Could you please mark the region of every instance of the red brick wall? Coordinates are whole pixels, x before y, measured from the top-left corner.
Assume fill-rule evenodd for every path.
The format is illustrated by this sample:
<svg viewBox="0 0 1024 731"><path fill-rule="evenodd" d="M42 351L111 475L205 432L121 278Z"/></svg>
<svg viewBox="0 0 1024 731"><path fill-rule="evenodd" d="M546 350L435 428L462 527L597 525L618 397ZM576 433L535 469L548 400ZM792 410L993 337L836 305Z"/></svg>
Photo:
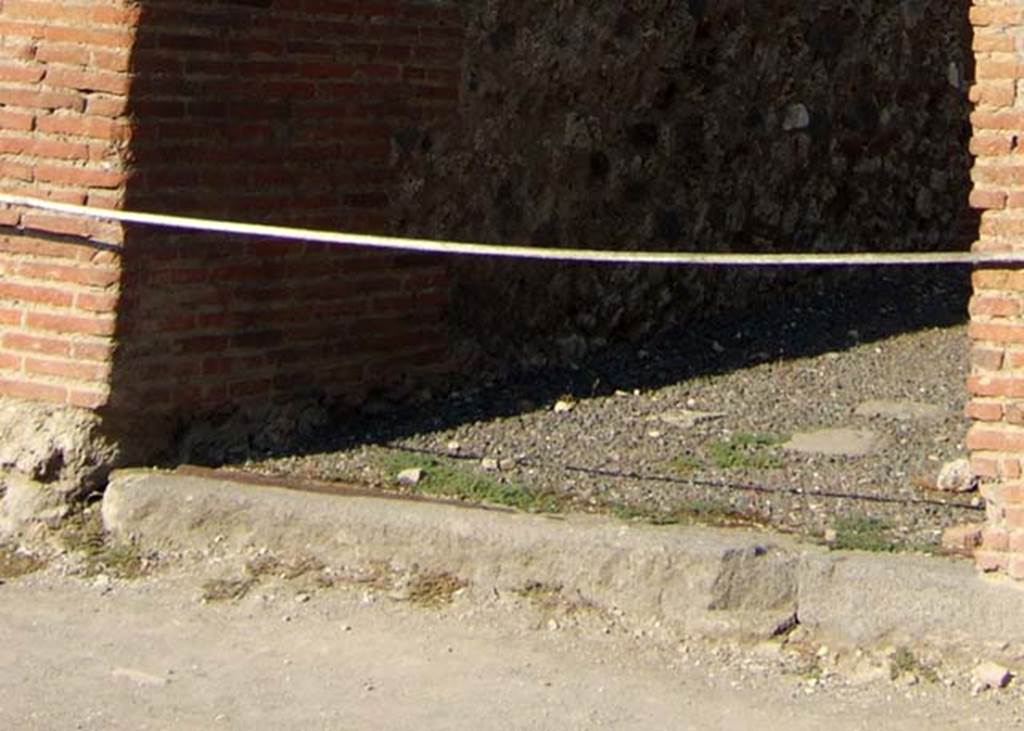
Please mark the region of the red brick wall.
<svg viewBox="0 0 1024 731"><path fill-rule="evenodd" d="M460 16L452 3L385 0L369 3L268 0L217 3L152 0L143 3L133 60L134 80L129 107L133 118L132 174L125 205L133 209L358 231L387 231L395 225L389 211L406 146L419 143L453 114L458 99ZM114 408L136 404L176 412L288 399L300 394L361 398L369 389L443 367L447 353L445 271L438 262L421 257L132 228L125 238L123 297L117 335L120 345L113 374Z"/></svg>
<svg viewBox="0 0 1024 731"><path fill-rule="evenodd" d="M6 0L0 3L0 190L69 202L116 206L124 191L124 149L130 135L124 112L129 80L127 72L136 10L120 0L73 2L53 0ZM118 275L118 256L103 247L122 243L119 226L30 211L0 210L0 395L90 407L102 405L107 398Z"/></svg>
<svg viewBox="0 0 1024 731"><path fill-rule="evenodd" d="M458 100L461 19L453 3L395 0L370 3L242 0L220 2L3 0L0 4L0 190L74 203L358 231L389 231L397 227L390 210L404 160L452 115ZM445 368L447 283L444 267L424 257L127 227L33 211L0 210L0 395L104 409L107 414L186 414L307 395L358 399L371 389Z"/></svg>
<svg viewBox="0 0 1024 731"><path fill-rule="evenodd" d="M977 558L984 570L1005 570L1017 578L1024 578L1024 485L1021 480L1024 450L1024 273L1015 268L983 267L973 274L975 293L970 306L972 343L969 414L975 421L967 439L974 471L982 479L989 520ZM1024 28L1024 5L980 0L970 12L975 31L976 81L970 94L976 106L972 119L975 134L970 148L975 156L973 206L983 210L977 251L1018 250L1024 230L1024 117L1024 98L1017 93L1024 73L1020 58Z"/></svg>

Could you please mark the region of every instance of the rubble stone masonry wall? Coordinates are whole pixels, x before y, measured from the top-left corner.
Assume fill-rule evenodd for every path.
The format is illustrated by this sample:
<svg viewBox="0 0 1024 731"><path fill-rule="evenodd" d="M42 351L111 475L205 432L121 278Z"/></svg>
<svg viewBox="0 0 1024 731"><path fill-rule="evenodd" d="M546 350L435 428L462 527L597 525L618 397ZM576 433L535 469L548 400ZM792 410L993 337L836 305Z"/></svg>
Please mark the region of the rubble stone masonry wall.
<svg viewBox="0 0 1024 731"><path fill-rule="evenodd" d="M968 249L976 233L976 218L967 204L970 182L968 85L974 74L967 0L832 0L765 2L658 0L642 2L550 2L546 0L466 0L466 49L458 125L435 136L404 173L401 227L430 236L573 247L731 251L811 251ZM464 260L455 263L452 315L457 329L500 362L534 353L540 361L624 337L633 337L722 308L749 306L809 277L759 271L567 266Z"/></svg>

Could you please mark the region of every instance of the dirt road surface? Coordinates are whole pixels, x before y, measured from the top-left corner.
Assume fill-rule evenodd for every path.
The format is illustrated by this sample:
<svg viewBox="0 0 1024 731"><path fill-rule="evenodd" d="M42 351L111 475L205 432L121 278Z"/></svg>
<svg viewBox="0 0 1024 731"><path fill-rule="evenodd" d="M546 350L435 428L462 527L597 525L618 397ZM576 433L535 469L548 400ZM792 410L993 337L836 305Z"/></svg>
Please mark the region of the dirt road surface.
<svg viewBox="0 0 1024 731"><path fill-rule="evenodd" d="M439 608L422 607L354 587L301 591L288 584L261 584L237 601L201 602L203 575L211 566L170 568L133 581L96 577L83 580L53 566L39 573L7 581L0 586L0 729L345 729L672 729L801 730L1014 728L1021 720L1014 693L990 691L973 697L966 687L922 682L911 685L878 678L862 683L829 684L768 669L772 648L727 649L670 642L549 614L530 605L497 601L491 607L459 600Z"/></svg>

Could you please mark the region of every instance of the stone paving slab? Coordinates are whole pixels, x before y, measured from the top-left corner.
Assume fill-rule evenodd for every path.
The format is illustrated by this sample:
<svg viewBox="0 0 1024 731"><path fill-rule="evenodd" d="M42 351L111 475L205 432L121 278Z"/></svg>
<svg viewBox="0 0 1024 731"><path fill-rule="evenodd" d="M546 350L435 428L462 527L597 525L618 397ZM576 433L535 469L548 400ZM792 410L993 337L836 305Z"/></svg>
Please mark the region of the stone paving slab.
<svg viewBox="0 0 1024 731"><path fill-rule="evenodd" d="M885 437L868 429L856 429L843 427L803 432L794 434L791 439L782 445L784 449L800 453L833 456L858 457L864 456L877 452L885 446Z"/></svg>

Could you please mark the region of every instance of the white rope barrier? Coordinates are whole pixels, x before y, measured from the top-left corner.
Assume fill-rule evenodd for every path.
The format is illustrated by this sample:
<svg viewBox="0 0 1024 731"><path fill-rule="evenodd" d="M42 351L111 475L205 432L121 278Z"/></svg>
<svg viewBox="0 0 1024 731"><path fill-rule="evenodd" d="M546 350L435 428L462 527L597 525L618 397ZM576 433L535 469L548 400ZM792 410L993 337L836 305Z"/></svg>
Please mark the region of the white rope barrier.
<svg viewBox="0 0 1024 731"><path fill-rule="evenodd" d="M1024 264L1024 251L992 252L896 252L874 253L727 253L620 251L519 246L369 235L119 210L76 205L23 196L0 194L0 204L38 209L75 216L151 226L316 243L450 255L499 257L539 260L615 264L764 267L816 266L898 266L944 264Z"/></svg>

